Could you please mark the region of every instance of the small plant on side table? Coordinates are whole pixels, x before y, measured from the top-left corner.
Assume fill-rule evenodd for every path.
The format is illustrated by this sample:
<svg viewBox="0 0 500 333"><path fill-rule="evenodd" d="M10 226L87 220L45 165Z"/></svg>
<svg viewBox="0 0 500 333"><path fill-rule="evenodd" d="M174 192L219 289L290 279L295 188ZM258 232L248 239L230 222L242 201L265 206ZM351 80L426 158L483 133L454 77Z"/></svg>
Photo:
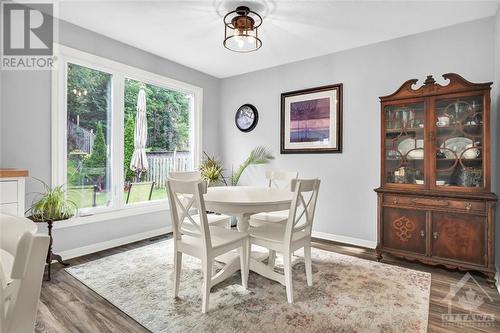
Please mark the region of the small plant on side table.
<svg viewBox="0 0 500 333"><path fill-rule="evenodd" d="M50 239L46 262L48 266L48 279L50 282L51 272L51 264L52 260L56 260L63 265L66 266L69 264L63 262L61 256L52 253L52 242L53 244L52 232L53 222L67 219L73 217L77 211L77 207L75 203L67 199L63 185L52 188L42 181L38 179L43 185L44 191L39 199L30 207L31 214L30 218L35 222L47 222L48 232Z"/></svg>

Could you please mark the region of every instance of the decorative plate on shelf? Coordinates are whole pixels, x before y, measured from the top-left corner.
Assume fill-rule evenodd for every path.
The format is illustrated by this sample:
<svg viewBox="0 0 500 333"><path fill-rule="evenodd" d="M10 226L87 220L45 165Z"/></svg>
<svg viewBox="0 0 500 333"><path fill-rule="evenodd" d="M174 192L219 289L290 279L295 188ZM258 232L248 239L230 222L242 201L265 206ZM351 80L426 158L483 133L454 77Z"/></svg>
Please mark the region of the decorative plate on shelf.
<svg viewBox="0 0 500 333"><path fill-rule="evenodd" d="M243 132L249 132L253 130L256 126L258 121L258 114L257 110L253 105L249 104L245 104L240 106L237 111L235 115L235 123L238 129Z"/></svg>
<svg viewBox="0 0 500 333"><path fill-rule="evenodd" d="M441 147L442 148L446 148L440 151L445 154L446 158L450 159L454 159L455 157L459 158L463 151L469 148L473 145L473 141L471 139L464 137L456 137L445 140Z"/></svg>
<svg viewBox="0 0 500 333"><path fill-rule="evenodd" d="M404 156L406 155L408 159L423 159L424 157L423 143L423 139L421 139L407 138L399 143L398 148L399 152Z"/></svg>

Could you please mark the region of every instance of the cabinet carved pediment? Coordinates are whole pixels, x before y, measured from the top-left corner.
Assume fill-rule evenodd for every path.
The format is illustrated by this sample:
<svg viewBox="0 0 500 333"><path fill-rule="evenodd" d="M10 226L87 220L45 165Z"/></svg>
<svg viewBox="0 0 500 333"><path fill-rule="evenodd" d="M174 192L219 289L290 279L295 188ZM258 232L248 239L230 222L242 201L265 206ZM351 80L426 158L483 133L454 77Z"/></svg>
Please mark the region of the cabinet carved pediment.
<svg viewBox="0 0 500 333"><path fill-rule="evenodd" d="M481 83L472 83L455 73L448 73L442 75L444 79L448 80L448 84L442 85L436 82L432 75L428 75L425 80L423 85L417 88L413 88L419 80L417 79L412 79L407 81L394 93L390 95L380 97L381 101L406 98L419 97L423 97L441 94L442 93L455 93L474 90L480 90L489 89L493 82Z"/></svg>

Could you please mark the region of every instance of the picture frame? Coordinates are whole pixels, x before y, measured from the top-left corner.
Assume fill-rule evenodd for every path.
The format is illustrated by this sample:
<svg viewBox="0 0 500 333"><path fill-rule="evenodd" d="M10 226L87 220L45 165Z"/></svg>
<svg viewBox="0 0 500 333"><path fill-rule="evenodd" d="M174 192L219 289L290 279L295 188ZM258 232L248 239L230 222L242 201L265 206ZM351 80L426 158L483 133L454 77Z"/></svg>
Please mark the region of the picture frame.
<svg viewBox="0 0 500 333"><path fill-rule="evenodd" d="M281 93L280 150L281 154L333 153L342 153L342 122L343 84L339 83L330 85Z"/></svg>

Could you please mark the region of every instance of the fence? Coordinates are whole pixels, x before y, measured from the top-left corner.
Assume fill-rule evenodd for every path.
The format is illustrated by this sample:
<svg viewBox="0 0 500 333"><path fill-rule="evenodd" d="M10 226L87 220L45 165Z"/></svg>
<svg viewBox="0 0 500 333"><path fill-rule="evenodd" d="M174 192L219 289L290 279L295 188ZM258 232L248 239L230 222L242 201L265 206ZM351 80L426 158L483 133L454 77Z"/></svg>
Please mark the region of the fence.
<svg viewBox="0 0 500 333"><path fill-rule="evenodd" d="M191 169L191 157L190 153L183 153L150 154L147 155L147 158L149 166L146 176L147 181L154 181L157 188L161 187L165 187L166 182L167 178L169 172L174 171L187 171Z"/></svg>
<svg viewBox="0 0 500 333"><path fill-rule="evenodd" d="M68 135L71 139L71 143L75 146L73 148L79 149L81 151L89 154L92 153L93 144L95 139L95 134L90 129L90 131L76 124L71 121L68 121Z"/></svg>

